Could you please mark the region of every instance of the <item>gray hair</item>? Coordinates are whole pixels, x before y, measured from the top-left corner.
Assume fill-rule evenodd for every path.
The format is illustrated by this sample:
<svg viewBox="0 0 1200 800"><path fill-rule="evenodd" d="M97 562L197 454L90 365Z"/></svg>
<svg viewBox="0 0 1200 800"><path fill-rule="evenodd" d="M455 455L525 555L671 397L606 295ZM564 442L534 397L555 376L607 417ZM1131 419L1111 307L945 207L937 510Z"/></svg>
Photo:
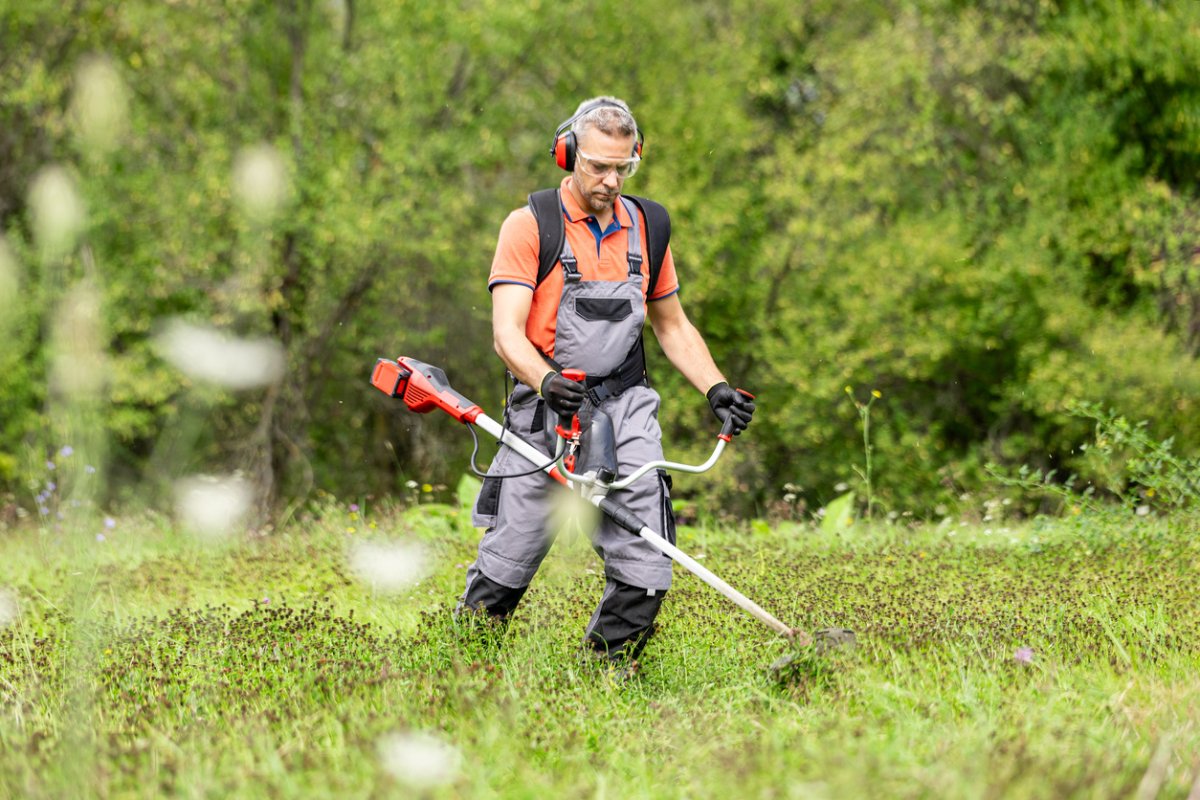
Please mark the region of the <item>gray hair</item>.
<svg viewBox="0 0 1200 800"><path fill-rule="evenodd" d="M572 130L577 138L590 129L594 128L609 136L624 137L637 135L637 124L627 104L618 98L610 96L600 96L586 100L580 104L575 113L579 115L572 125ZM603 104L585 113L580 113L589 106L599 103Z"/></svg>

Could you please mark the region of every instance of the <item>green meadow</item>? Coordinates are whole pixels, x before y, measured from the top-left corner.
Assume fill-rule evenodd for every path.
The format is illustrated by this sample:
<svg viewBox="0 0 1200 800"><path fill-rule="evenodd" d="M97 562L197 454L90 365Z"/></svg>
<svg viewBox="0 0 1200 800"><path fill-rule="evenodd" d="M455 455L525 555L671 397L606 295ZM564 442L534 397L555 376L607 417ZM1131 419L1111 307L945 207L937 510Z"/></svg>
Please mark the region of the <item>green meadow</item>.
<svg viewBox="0 0 1200 800"><path fill-rule="evenodd" d="M786 672L768 669L790 646L679 568L638 677L623 681L577 658L578 638L603 585L599 562L580 535L564 532L510 626L501 629L453 617L453 604L478 536L461 510L444 505L354 510L331 500L270 534L215 541L187 534L157 516L114 520L100 541L92 529L12 528L0 540L7 625L0 632L0 796L36 797L639 797L1190 797L1200 776L1200 545L1190 519L1091 515L1004 524L855 525L837 532L806 524L682 528L680 545L780 618L806 630L843 625L858 634L855 650L799 649ZM354 567L362 542L420 544L427 568L419 581L383 592Z"/></svg>

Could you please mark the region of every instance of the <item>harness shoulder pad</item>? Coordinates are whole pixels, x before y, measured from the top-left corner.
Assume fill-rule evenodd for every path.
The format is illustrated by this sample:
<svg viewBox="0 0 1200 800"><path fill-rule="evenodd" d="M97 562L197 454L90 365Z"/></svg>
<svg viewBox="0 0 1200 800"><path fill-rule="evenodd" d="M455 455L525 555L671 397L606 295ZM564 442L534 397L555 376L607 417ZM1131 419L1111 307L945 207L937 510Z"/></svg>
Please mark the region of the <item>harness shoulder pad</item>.
<svg viewBox="0 0 1200 800"><path fill-rule="evenodd" d="M669 213L664 206L647 198L631 195L625 195L640 209L646 222L649 265L649 280L646 292L647 298L654 294L670 239L671 225Z"/></svg>
<svg viewBox="0 0 1200 800"><path fill-rule="evenodd" d="M557 188L550 188L534 192L528 195L528 204L537 222L539 241L539 264L536 285L540 286L554 268L560 257L565 239L565 224L563 219L562 208Z"/></svg>

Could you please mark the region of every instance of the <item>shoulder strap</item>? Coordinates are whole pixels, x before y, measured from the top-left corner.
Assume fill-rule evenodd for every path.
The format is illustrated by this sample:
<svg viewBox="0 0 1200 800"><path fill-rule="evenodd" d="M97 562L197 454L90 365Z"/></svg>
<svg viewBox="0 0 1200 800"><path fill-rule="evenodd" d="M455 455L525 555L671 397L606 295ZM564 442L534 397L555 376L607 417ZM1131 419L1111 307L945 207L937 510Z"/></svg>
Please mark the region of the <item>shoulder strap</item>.
<svg viewBox="0 0 1200 800"><path fill-rule="evenodd" d="M557 187L532 192L528 197L529 206L537 222L539 238L539 264L536 285L540 285L554 268L559 259L565 239L565 224L563 218L562 208Z"/></svg>
<svg viewBox="0 0 1200 800"><path fill-rule="evenodd" d="M565 239L565 225L563 219L561 201L556 187L532 192L528 197L529 206L538 224L539 242L539 262L537 285L541 284L557 264ZM649 280L646 293L648 297L654 294L670 239L671 225L668 211L659 203L639 196L623 195L632 201L641 211L646 221L649 264Z"/></svg>
<svg viewBox="0 0 1200 800"><path fill-rule="evenodd" d="M647 298L654 294L670 239L671 227L669 214L665 207L654 201L634 195L622 195L633 201L641 210L646 222L649 265L649 280L646 293Z"/></svg>

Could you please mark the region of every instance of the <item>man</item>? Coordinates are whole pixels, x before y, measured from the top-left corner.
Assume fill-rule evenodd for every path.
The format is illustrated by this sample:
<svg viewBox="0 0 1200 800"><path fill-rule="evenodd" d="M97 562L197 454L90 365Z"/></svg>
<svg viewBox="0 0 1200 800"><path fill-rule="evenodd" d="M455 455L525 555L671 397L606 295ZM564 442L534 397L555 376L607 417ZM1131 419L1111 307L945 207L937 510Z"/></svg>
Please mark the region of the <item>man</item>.
<svg viewBox="0 0 1200 800"><path fill-rule="evenodd" d="M621 476L662 455L658 394L647 385L641 335L647 317L667 358L707 399L720 420L732 417L736 434L750 422L755 406L749 398L731 388L715 364L702 337L686 316L678 296L679 285L669 247L665 250L655 285L650 287L649 222L640 205L621 195L624 183L638 168L643 139L626 103L613 97L586 100L556 132L552 152L560 166L572 173L561 182L550 213L562 215L566 237L554 269L539 277L540 235L532 207L512 211L502 226L489 280L492 295L494 347L518 384L508 401L506 425L524 438L552 454L554 422L590 403L612 417ZM507 620L519 602L554 539L547 529L550 501L558 485L507 448L500 449L474 507L473 523L487 529L468 574L461 606ZM671 581L671 560L642 540L603 518L592 540L605 565L606 589L584 635L593 653L633 671ZM674 522L666 473L653 472L611 496L673 542ZM570 380L561 374L565 367L587 372L586 384Z"/></svg>

